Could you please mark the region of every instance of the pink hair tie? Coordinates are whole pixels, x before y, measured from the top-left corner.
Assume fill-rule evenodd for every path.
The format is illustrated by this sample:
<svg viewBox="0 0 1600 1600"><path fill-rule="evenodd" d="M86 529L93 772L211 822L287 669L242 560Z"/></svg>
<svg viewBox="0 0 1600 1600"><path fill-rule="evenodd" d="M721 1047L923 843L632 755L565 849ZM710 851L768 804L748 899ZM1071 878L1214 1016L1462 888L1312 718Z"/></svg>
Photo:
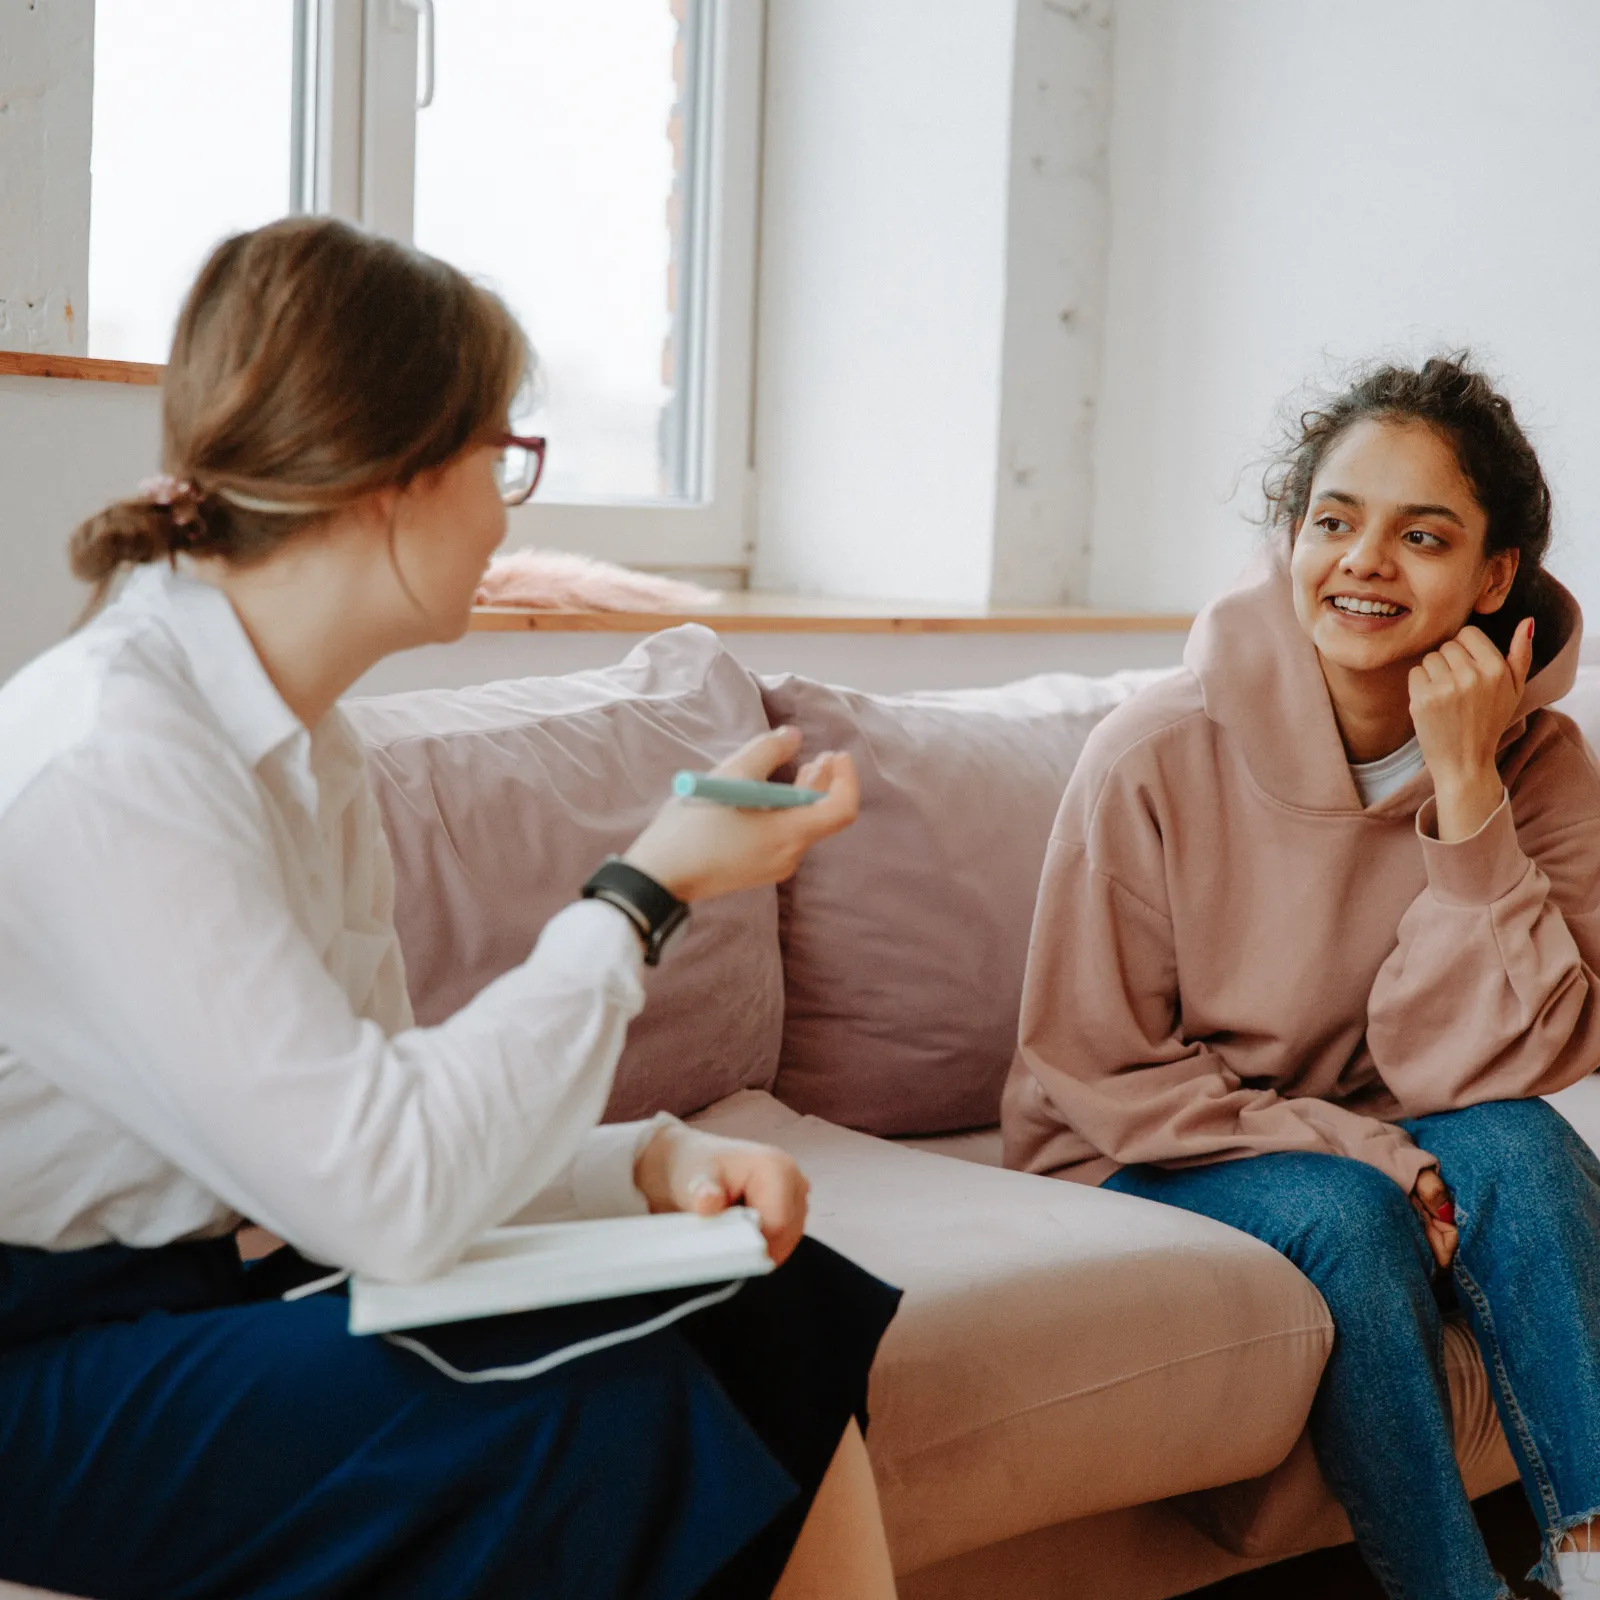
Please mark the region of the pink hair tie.
<svg viewBox="0 0 1600 1600"><path fill-rule="evenodd" d="M139 498L164 506L172 506L176 501L194 498L193 484L169 475L161 474L144 479L138 486L137 493Z"/></svg>

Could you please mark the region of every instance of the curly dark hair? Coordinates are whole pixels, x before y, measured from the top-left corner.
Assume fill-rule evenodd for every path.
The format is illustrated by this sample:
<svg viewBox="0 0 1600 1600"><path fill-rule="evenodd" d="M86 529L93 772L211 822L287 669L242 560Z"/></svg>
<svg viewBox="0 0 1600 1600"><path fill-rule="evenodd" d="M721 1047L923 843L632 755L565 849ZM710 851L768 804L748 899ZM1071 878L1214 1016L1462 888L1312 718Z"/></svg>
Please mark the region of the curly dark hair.
<svg viewBox="0 0 1600 1600"><path fill-rule="evenodd" d="M1472 363L1468 352L1430 358L1418 370L1386 364L1367 369L1344 391L1300 415L1263 481L1270 524L1295 536L1307 511L1313 479L1330 448L1354 425L1367 419L1425 423L1448 443L1487 520L1485 555L1516 549L1521 559L1506 603L1498 612L1476 618L1477 624L1504 653L1523 618L1535 618L1535 664L1542 665L1559 647L1560 610L1554 588L1543 566L1551 536L1551 495L1536 453L1516 419L1511 404Z"/></svg>

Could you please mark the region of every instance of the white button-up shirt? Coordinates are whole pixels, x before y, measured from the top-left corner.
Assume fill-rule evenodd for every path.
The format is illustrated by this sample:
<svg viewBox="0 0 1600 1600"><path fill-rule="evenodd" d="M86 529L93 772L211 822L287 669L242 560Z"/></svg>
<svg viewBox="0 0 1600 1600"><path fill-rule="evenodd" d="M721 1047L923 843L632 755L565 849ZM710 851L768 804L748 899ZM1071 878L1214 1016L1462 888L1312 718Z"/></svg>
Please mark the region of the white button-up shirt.
<svg viewBox="0 0 1600 1600"><path fill-rule="evenodd" d="M137 571L114 606L0 687L0 1241L66 1250L115 1240L140 1247L223 1233L248 1217L319 1260L396 1280L439 1271L482 1231L527 1209L592 1215L643 1210L631 1172L645 1124L597 1128L629 1022L643 1004L640 940L619 911L594 901L569 907L550 922L530 957L438 1027L414 1025L393 918L393 869L357 739L337 710L309 733L278 695L225 595L193 577L158 568Z"/></svg>

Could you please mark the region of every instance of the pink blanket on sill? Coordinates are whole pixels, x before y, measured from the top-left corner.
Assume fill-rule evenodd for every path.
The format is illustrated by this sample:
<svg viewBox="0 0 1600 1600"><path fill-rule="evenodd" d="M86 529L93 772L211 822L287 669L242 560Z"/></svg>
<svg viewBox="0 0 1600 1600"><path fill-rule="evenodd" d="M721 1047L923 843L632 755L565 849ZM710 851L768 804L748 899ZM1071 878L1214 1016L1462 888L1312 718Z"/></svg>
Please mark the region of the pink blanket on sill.
<svg viewBox="0 0 1600 1600"><path fill-rule="evenodd" d="M658 574L645 573L571 553L539 549L523 549L494 559L481 581L474 600L478 604L544 610L589 610L635 612L665 612L716 605L722 598L720 592Z"/></svg>

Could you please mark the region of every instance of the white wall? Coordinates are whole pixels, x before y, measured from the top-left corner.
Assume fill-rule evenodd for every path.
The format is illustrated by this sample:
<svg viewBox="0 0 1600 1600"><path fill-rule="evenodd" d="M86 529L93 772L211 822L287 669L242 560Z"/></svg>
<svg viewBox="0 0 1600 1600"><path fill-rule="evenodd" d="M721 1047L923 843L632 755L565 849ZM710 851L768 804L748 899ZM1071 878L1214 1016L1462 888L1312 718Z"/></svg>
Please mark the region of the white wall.
<svg viewBox="0 0 1600 1600"><path fill-rule="evenodd" d="M87 347L93 0L0 0L0 259L0 349L82 355Z"/></svg>
<svg viewBox="0 0 1600 1600"><path fill-rule="evenodd" d="M794 672L820 680L881 693L996 685L1044 672L1109 673L1127 668L1173 666L1181 659L1183 633L1044 634L1040 633L894 635L890 634L727 633L723 642L750 670L763 674ZM460 687L517 676L558 674L608 665L621 659L640 637L609 633L475 633L456 644L407 652L378 664L353 691L367 694L433 687Z"/></svg>
<svg viewBox="0 0 1600 1600"><path fill-rule="evenodd" d="M758 585L822 594L1045 605L1082 598L1089 503L1088 406L1097 383L1105 241L1105 135L1109 120L1111 0L942 0L933 11L919 0L771 0L768 21L755 445Z"/></svg>
<svg viewBox="0 0 1600 1600"><path fill-rule="evenodd" d="M921 0L771 0L768 16L755 452L758 477L757 585L812 592L962 601L986 590L994 498L1004 289L1004 234L1015 0L944 0L934 27Z"/></svg>
<svg viewBox="0 0 1600 1600"><path fill-rule="evenodd" d="M1558 549L1553 565L1600 616L1600 181L1600 4L1575 0L1118 0L1111 162L1113 213L1104 385L1096 453L1091 603L1193 609L1229 581L1255 535L1241 515L1258 507L1258 468L1279 401L1303 382L1371 354L1413 356L1468 343L1503 381L1540 448L1557 497Z"/></svg>
<svg viewBox="0 0 1600 1600"><path fill-rule="evenodd" d="M159 460L159 390L126 385L0 376L0 680L64 634L82 607L89 592L69 575L66 543L75 524L109 502L132 492L139 480L155 471Z"/></svg>

